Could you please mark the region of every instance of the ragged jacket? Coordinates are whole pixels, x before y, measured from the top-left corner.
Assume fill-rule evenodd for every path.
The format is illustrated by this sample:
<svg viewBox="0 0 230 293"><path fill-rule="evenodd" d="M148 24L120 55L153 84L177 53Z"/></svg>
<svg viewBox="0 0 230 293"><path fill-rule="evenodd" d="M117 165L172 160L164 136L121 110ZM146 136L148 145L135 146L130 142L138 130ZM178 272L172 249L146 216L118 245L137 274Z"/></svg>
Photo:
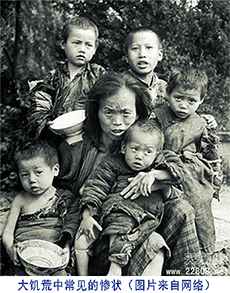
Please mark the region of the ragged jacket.
<svg viewBox="0 0 230 293"><path fill-rule="evenodd" d="M134 218L139 223L146 217L153 217L158 214L158 209L160 209L160 201L156 202L154 195L147 197L141 197L135 200L125 199L118 194L129 184L127 178L134 177L139 173L130 169L124 160L123 155L119 154L118 156L106 156L89 178L86 183L81 201L81 210L86 205L91 205L95 207L97 211L97 215L100 215L102 221L103 217L107 215L112 208L116 209L121 209L125 211ZM179 157L171 151L164 151L159 154L151 168L167 170L170 174L172 179L168 184L180 184L183 180L183 169L182 171ZM154 192L159 195L159 191Z"/></svg>
<svg viewBox="0 0 230 293"><path fill-rule="evenodd" d="M44 79L33 83L35 84L30 90L33 100L32 105L28 114L28 124L29 122L28 131L30 132L34 132L36 136L39 136L41 132L45 127L48 121L50 121L61 115L71 111L84 109L86 100L93 85L96 81L106 70L100 65L92 63L93 64L88 63L71 81L70 77L67 62L61 62L55 70L50 71Z"/></svg>
<svg viewBox="0 0 230 293"><path fill-rule="evenodd" d="M21 214L18 220L14 237L15 242L21 242L25 240L32 239L38 239L45 240L49 241L53 243L58 243L63 226L68 219L66 218L68 211L74 200L74 194L68 190L57 189L53 197L49 201L46 206L38 210L32 214Z"/></svg>
<svg viewBox="0 0 230 293"><path fill-rule="evenodd" d="M184 197L191 205L194 209L196 214L196 221L197 231L200 243L201 249L205 252L209 253L213 251L215 242L215 236L214 217L213 219L211 204L214 192L214 171L209 161L214 161L219 159L216 142L213 138L215 138L206 126L206 121L201 117L195 113L191 115L186 119L181 119L176 116L166 103L154 110L155 117L159 123L164 133L165 138L164 149L171 150L178 154L183 162L184 176L183 189L184 193Z"/></svg>

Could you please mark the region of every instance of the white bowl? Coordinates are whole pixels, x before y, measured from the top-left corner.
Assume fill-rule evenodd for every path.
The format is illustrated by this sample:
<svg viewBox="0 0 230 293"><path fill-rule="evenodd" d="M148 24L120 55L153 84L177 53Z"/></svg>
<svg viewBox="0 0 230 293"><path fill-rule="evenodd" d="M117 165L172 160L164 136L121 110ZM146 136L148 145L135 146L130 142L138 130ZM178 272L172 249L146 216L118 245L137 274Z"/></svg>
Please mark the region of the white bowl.
<svg viewBox="0 0 230 293"><path fill-rule="evenodd" d="M82 131L83 122L85 119L85 110L77 110L62 115L53 120L49 127L50 127L50 129L56 133L61 135L62 134L68 136L73 136L77 134Z"/></svg>
<svg viewBox="0 0 230 293"><path fill-rule="evenodd" d="M19 243L17 250L20 260L24 267L28 275L43 276L48 276L53 274L59 270L64 269L68 263L67 254L63 253L62 248L50 242L42 240L35 239L29 240Z"/></svg>

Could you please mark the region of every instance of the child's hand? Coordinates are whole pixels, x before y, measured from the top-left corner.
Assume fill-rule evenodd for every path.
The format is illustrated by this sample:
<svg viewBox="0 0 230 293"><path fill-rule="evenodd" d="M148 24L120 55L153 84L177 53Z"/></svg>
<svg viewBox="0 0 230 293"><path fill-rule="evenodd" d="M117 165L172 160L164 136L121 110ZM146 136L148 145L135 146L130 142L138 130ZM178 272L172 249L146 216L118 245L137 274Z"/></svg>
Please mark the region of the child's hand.
<svg viewBox="0 0 230 293"><path fill-rule="evenodd" d="M12 245L12 246L6 249L9 256L11 260L14 264L14 265L19 266L20 266L20 260L18 258L17 250L16 246L17 247L16 245Z"/></svg>
<svg viewBox="0 0 230 293"><path fill-rule="evenodd" d="M52 121L47 121L47 125L50 126L55 123Z"/></svg>
<svg viewBox="0 0 230 293"><path fill-rule="evenodd" d="M204 114L200 115L205 119L208 125L207 127L210 128L216 128L218 125L217 121L215 119L212 115Z"/></svg>
<svg viewBox="0 0 230 293"><path fill-rule="evenodd" d="M51 127L54 123L53 121L47 121L47 125L52 132L57 135L61 135L60 134L59 132L55 130Z"/></svg>

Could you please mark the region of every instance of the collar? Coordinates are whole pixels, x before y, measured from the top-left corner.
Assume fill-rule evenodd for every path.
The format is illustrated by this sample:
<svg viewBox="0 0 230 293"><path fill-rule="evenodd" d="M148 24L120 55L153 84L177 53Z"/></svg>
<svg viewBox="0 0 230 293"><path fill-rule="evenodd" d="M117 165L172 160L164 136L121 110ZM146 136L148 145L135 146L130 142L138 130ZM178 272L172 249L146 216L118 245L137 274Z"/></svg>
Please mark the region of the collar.
<svg viewBox="0 0 230 293"><path fill-rule="evenodd" d="M63 61L59 63L59 65L63 73L69 78L70 78L70 75L68 67L68 60L66 59L63 63ZM78 76L82 75L82 73L86 71L90 71L90 64L88 63L83 67L81 68L80 72L78 72L75 76L75 77Z"/></svg>
<svg viewBox="0 0 230 293"><path fill-rule="evenodd" d="M134 77L140 81L149 89L151 89L158 83L159 79L155 72L153 71L152 70L152 75L151 80L149 84L138 76L137 75L132 69L129 69L129 73L134 76Z"/></svg>

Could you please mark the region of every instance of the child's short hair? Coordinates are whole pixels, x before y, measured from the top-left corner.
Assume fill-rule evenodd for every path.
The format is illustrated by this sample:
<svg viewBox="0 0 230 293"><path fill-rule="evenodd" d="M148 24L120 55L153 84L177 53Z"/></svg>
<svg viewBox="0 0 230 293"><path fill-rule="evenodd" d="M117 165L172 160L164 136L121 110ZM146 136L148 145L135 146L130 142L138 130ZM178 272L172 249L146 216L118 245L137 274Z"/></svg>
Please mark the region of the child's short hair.
<svg viewBox="0 0 230 293"><path fill-rule="evenodd" d="M163 48L162 47L162 41L160 37L158 32L155 31L150 28L146 27L138 27L136 28L130 32L129 33L126 38L125 41L125 47L126 51L127 51L129 47L132 43L133 39L133 37L136 33L143 32L149 32L153 33L157 36L158 40L159 49Z"/></svg>
<svg viewBox="0 0 230 293"><path fill-rule="evenodd" d="M70 27L72 26L76 26L81 29L91 29L95 32L96 40L96 44L99 34L98 27L89 19L85 17L75 17L70 19L64 24L62 32L62 38L65 43L66 43L67 40L70 32Z"/></svg>
<svg viewBox="0 0 230 293"><path fill-rule="evenodd" d="M205 71L201 70L201 69L189 66L187 66L180 70L178 68L174 68L172 71L167 84L166 91L169 96L175 88L181 87L185 90L192 90L190 89L200 90L201 94L200 95L201 100L203 100L207 92L208 79L206 74Z"/></svg>
<svg viewBox="0 0 230 293"><path fill-rule="evenodd" d="M14 155L14 159L17 166L18 166L18 163L22 160L28 160L32 159L36 157L42 157L47 165L52 168L56 164L58 164L58 153L56 148L48 142L44 140L36 139L31 139L19 145L15 151Z"/></svg>
<svg viewBox="0 0 230 293"><path fill-rule="evenodd" d="M144 133L156 135L158 139L158 142L157 147L158 151L163 149L164 141L164 134L159 125L156 121L152 120L145 119L143 120L139 120L135 121L135 123L128 128L125 134L123 141L126 144L131 141L132 137L132 135L136 130L138 133L142 132Z"/></svg>

